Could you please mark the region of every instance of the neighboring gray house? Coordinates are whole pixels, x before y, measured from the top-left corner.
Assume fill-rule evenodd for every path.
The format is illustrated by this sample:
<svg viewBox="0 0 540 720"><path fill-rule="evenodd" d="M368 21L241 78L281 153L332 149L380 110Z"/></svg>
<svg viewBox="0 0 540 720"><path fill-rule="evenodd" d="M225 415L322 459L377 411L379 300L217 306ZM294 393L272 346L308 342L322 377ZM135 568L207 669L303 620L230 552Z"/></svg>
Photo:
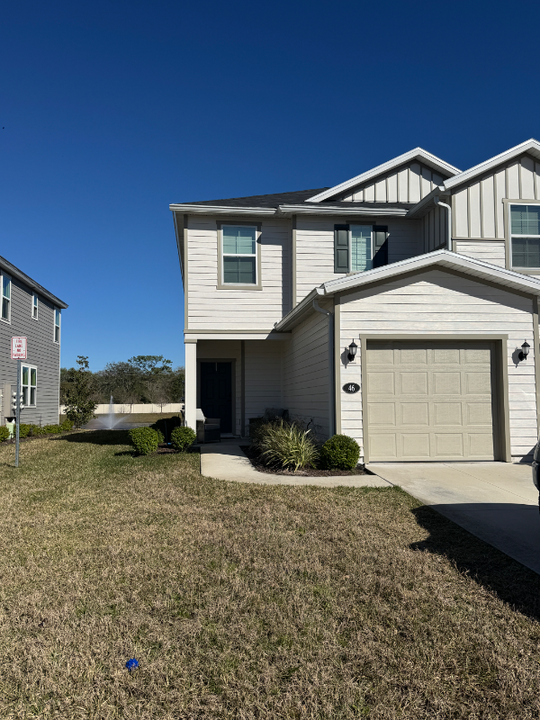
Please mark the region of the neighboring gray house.
<svg viewBox="0 0 540 720"><path fill-rule="evenodd" d="M58 423L59 409L60 346L61 340L61 312L67 305L6 260L0 256L0 424L4 424L7 417L12 416L12 394L17 388L17 361L11 359L11 338L15 336L26 336L28 341L28 359L22 361L21 374L24 408L21 413L21 422L41 425Z"/></svg>
<svg viewBox="0 0 540 720"><path fill-rule="evenodd" d="M194 428L197 406L208 416L221 417L223 433L245 434L251 419L270 407L286 408L292 416L316 426L323 437L339 432L356 438L365 461L519 460L529 455L539 435L540 379L538 300L540 294L540 142L530 140L463 172L419 147L334 187L299 192L170 205L174 218L185 295L186 422Z"/></svg>

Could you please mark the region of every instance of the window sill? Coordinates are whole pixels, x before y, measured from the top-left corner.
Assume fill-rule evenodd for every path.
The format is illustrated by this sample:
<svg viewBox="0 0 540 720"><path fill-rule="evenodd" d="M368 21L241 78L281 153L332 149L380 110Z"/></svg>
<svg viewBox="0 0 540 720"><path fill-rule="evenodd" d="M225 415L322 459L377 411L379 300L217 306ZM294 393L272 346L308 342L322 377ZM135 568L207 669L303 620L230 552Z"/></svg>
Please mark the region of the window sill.
<svg viewBox="0 0 540 720"><path fill-rule="evenodd" d="M260 284L256 285L255 284L251 285L251 284L247 285L243 284L222 284L218 283L217 290L247 290L262 291L262 287Z"/></svg>

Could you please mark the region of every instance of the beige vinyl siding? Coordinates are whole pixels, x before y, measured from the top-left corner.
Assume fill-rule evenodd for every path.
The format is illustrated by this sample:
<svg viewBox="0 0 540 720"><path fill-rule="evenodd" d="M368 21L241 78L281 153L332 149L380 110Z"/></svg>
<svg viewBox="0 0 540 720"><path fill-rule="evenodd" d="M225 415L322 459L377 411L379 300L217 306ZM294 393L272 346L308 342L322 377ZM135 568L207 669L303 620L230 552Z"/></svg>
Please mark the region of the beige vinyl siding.
<svg viewBox="0 0 540 720"><path fill-rule="evenodd" d="M282 396L281 373L282 363L281 359L284 342L267 340L268 341L245 341L245 408L246 426L248 426L250 418L262 416L267 408L284 408Z"/></svg>
<svg viewBox="0 0 540 720"><path fill-rule="evenodd" d="M505 267L506 260L505 253L505 244L502 242L490 241L486 240L482 241L470 241L456 241L456 252L459 254L469 256L501 267Z"/></svg>
<svg viewBox="0 0 540 720"><path fill-rule="evenodd" d="M283 343L283 406L288 409L291 417L299 419L306 424L311 421L310 426L317 435L327 438L329 431L328 415L329 393L328 360L328 319L320 313L315 313L294 329L290 340Z"/></svg>
<svg viewBox="0 0 540 720"><path fill-rule="evenodd" d="M263 220L259 251L261 255L261 290L227 288L218 290L219 269L218 256L218 231L215 219L203 216L191 216L188 225L188 244L187 251L189 272L188 295L188 330L245 330L272 329L275 322L279 321L291 308L291 265L290 261L291 227L289 220L273 219ZM240 221L220 219L233 224Z"/></svg>
<svg viewBox="0 0 540 720"><path fill-rule="evenodd" d="M453 205L454 221L453 238L505 239L503 199L540 201L540 163L527 154L500 167L495 171L456 190L453 195Z"/></svg>
<svg viewBox="0 0 540 720"><path fill-rule="evenodd" d="M10 359L10 344L12 336L27 336L28 358L22 363L37 367L37 382L36 407L25 407L21 412L21 422L41 425L58 423L59 401L60 344L54 342L54 305L39 294L38 320L32 319L32 290L12 276L11 293L11 324L0 321L0 341L2 350L0 354L0 390L6 384L12 384L12 391L16 390L17 374L17 362ZM3 399L2 416L11 416L11 398L7 397Z"/></svg>
<svg viewBox="0 0 540 720"><path fill-rule="evenodd" d="M296 243L297 260L296 265L296 303L300 302L313 288L342 274L334 274L334 225L349 222L353 224L382 225L388 227L388 262L391 263L421 254L423 250L420 220L405 220L388 217L344 219L335 217L331 218L322 218L298 216L297 220Z"/></svg>
<svg viewBox="0 0 540 720"><path fill-rule="evenodd" d="M393 334L424 338L430 334L476 337L483 334L508 335L508 373L511 453L516 458L529 454L537 439L535 363L535 351L533 337L532 300L477 281L472 278L446 273L440 270L431 270L411 279L401 278L382 287L369 288L341 298L341 346L345 347L360 335L376 338ZM361 393L349 397L342 393L342 432L356 438L363 448ZM346 382L360 382L361 354L359 349L356 362L346 367L341 365L341 386ZM529 341L531 350L528 360L516 364L512 356L519 350L525 338Z"/></svg>
<svg viewBox="0 0 540 720"><path fill-rule="evenodd" d="M420 220L421 224L422 240L424 252L429 252L442 247L446 248L447 244L448 226L447 209L436 206Z"/></svg>
<svg viewBox="0 0 540 720"><path fill-rule="evenodd" d="M377 178L348 191L342 200L353 202L369 202L394 203L398 202L411 203L416 203L432 191L437 186L441 185L444 179L441 174L418 162L412 162Z"/></svg>

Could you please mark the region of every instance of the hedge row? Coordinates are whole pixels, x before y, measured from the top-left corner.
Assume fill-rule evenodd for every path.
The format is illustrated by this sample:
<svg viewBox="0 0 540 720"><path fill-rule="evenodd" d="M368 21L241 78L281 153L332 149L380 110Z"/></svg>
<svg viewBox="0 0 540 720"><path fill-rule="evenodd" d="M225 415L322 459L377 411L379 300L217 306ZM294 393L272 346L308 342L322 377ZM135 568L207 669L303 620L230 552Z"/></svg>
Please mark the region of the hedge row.
<svg viewBox="0 0 540 720"><path fill-rule="evenodd" d="M51 434L58 434L70 431L74 424L69 420L65 419L61 424L52 424L41 426L34 424L29 424L21 423L19 426L19 436L21 439L31 437L36 437ZM0 442L6 441L9 437L9 429L5 426L0 426Z"/></svg>

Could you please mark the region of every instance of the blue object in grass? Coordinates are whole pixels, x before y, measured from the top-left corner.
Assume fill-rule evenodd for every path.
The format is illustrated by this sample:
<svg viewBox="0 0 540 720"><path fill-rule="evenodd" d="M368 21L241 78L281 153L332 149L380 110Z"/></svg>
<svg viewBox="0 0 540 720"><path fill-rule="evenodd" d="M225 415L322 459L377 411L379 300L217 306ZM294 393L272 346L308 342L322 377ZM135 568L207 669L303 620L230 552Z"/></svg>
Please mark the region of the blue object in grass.
<svg viewBox="0 0 540 720"><path fill-rule="evenodd" d="M138 662L135 658L131 658L133 659L128 660L125 666L128 670L130 672L134 669L135 669L139 667L139 663Z"/></svg>

